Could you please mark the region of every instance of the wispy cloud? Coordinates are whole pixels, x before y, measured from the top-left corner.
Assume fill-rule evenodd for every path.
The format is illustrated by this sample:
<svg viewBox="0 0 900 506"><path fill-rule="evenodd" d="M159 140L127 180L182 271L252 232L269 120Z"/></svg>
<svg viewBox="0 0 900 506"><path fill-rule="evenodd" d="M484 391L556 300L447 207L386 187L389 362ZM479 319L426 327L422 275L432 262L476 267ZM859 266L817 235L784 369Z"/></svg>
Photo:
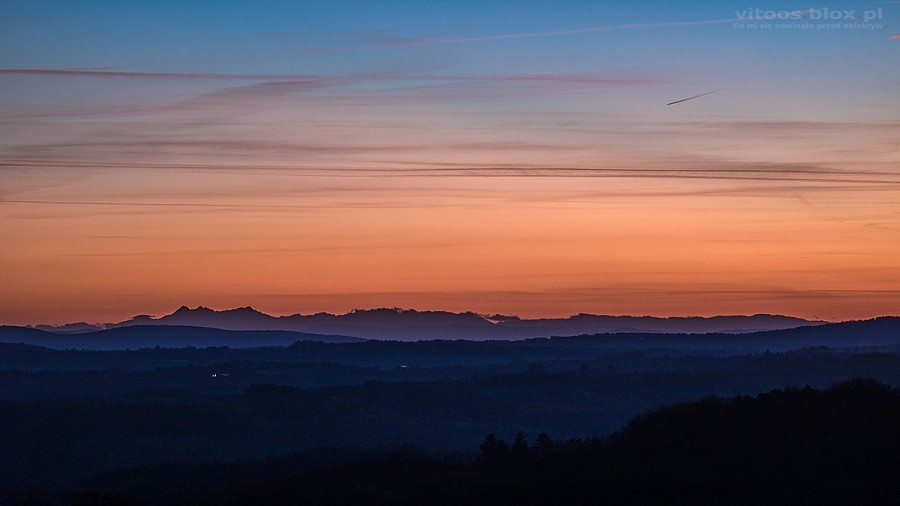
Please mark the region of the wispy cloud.
<svg viewBox="0 0 900 506"><path fill-rule="evenodd" d="M732 130L770 132L776 135L782 135L786 132L848 132L861 129L874 130L896 131L900 132L900 123L894 122L862 122L840 121L791 121L769 120L744 120L742 121L715 121L684 123L681 125L691 125L700 127L727 130Z"/></svg>
<svg viewBox="0 0 900 506"><path fill-rule="evenodd" d="M338 124L326 135L299 135L294 133L319 128L316 121L288 135L267 129L267 135L241 135L242 130L223 130L220 126L188 123L176 131L167 123L114 124L114 128L92 128L74 138L8 145L0 151L0 166L11 169L34 168L132 169L329 175L337 177L366 175L440 177L634 177L749 178L776 177L809 178L815 175L835 183L845 179L893 184L897 177L890 169L891 153L872 154L872 145L900 134L900 123L854 122L773 121L746 120L660 123L651 129L639 128L628 142L611 139L599 146L594 139L605 133L588 130L578 136L548 138L524 135L495 126L473 133L453 128L437 131L427 137L376 134L386 125ZM805 163L760 163L749 150L743 160L683 153L677 147L633 152L632 142L644 143L674 136L715 141L760 137L786 139L810 144L824 138L841 140L846 132L864 132L865 144L831 141L831 148L845 150L837 160L827 151L807 153ZM523 163L526 159L510 160L505 153L547 153L532 163ZM576 162L549 163L562 152L575 156ZM295 88L290 87L272 93L291 93ZM482 132L492 128L496 135L485 136ZM465 161L451 153L465 154L469 160ZM759 139L745 142L750 149Z"/></svg>
<svg viewBox="0 0 900 506"><path fill-rule="evenodd" d="M647 86L664 82L655 77L587 73L482 75L427 72L389 71L340 75L240 74L149 72L134 72L43 68L25 69L7 69L0 69L0 76L32 76L63 79L151 80L209 81L218 82L253 81L246 84L239 84L197 93L192 98L169 105L173 109L183 112L194 106L232 105L241 101L276 100L295 95L350 85L360 85L341 98L345 100L373 102L384 105L399 102L431 100L477 98L503 96L507 97L562 93L574 90L589 92ZM146 112L157 113L167 110L165 106L146 107L104 104L87 107L55 106L61 116L117 114L130 115ZM21 119L31 117L52 117L54 108L38 107L11 115L6 115L5 119ZM387 83L375 89L365 88L366 83Z"/></svg>
<svg viewBox="0 0 900 506"><path fill-rule="evenodd" d="M52 77L89 78L116 79L149 79L172 80L249 80L253 81L272 80L307 80L316 79L315 75L311 76L288 74L260 74L238 73L195 73L173 72L147 72L96 70L36 68L25 69L1 68L0 75L46 76Z"/></svg>
<svg viewBox="0 0 900 506"><path fill-rule="evenodd" d="M303 74L261 74L245 73L241 74L219 73L134 72L128 71L89 70L42 68L24 69L0 68L0 75L24 75L66 78L117 79L202 80L266 81L272 85L299 83L341 84L362 81L470 81L493 82L561 82L608 85L626 85L647 84L660 82L656 79L632 78L586 73L488 75L420 73L410 72L386 72L355 74L338 76Z"/></svg>
<svg viewBox="0 0 900 506"><path fill-rule="evenodd" d="M748 162L716 163L697 158L692 162L658 161L659 167L648 166L639 168L592 166L508 165L435 164L424 161L412 163L405 168L390 165L362 167L336 166L282 166L242 164L232 166L217 164L164 164L80 162L79 166L97 169L170 169L180 171L225 172L237 175L265 172L287 175L301 175L339 177L354 177L483 178L608 178L714 180L792 182L877 185L892 187L900 185L900 175L895 172L847 169L813 165ZM0 161L0 167L70 167L76 164L68 161L21 161ZM667 163L673 168L662 168L663 163ZM678 165L685 165L691 168L683 168ZM110 205L120 204L112 201Z"/></svg>

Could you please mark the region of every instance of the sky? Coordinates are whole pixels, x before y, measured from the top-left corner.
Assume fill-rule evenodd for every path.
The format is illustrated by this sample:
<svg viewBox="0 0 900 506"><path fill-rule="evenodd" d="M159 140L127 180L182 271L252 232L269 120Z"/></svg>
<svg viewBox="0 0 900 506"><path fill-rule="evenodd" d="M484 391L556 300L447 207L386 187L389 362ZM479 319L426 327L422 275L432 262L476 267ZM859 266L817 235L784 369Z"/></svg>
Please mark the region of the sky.
<svg viewBox="0 0 900 506"><path fill-rule="evenodd" d="M900 312L900 1L759 2L451 1L0 1L0 324L121 321L136 314L163 315L182 305L223 309L249 305L272 314L344 312L357 308L391 307L512 314L531 317L586 313L660 316L775 313L827 320L859 319Z"/></svg>

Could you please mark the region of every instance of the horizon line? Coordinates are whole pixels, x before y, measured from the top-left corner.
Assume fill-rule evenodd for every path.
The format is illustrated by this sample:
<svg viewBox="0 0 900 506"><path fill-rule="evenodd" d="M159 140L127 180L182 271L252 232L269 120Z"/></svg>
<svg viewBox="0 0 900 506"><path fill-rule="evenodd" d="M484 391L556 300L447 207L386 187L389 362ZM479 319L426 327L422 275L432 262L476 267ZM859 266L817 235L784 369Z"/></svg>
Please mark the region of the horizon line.
<svg viewBox="0 0 900 506"><path fill-rule="evenodd" d="M259 310L250 305L218 309L207 306L199 305L192 308L186 305L181 305L173 311L159 315L140 313L120 321L90 322L82 320L56 324L34 323L23 325L0 323L1 326L48 327L57 328L81 324L103 328L107 325L117 325L140 318L157 321L183 310L191 311L206 310L219 314L242 310L249 310L273 319L281 319L295 317L307 317L320 315L343 316L361 312L388 311L415 313L442 313L454 315L476 315L488 321L501 317L526 321L551 320L564 320L582 316L590 316L616 318L689 319L740 318L765 317L779 317L799 320L812 323L836 323L867 320L884 317L900 316L885 314L866 318L832 319L823 318L813 315L813 319L788 314L761 312L749 314L714 314L705 316L696 314L667 315L641 314L617 314L585 312L585 311L570 313L564 316L528 316L524 317L513 314L482 312L471 310L457 311L438 309L425 309L381 306L383 307L354 308L345 312L336 312L322 311L306 313L301 312L277 314Z"/></svg>

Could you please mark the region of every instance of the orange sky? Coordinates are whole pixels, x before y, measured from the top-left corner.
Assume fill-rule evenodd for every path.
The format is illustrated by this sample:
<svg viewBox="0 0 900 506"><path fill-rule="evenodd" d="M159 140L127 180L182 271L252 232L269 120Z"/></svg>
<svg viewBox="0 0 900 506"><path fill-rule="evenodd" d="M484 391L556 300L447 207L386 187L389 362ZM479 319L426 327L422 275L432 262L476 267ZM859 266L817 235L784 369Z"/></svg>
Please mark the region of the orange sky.
<svg viewBox="0 0 900 506"><path fill-rule="evenodd" d="M116 195L103 187L115 173L92 172L67 184L41 190L43 204L20 201L5 204L2 225L11 248L3 248L2 322L15 323L122 320L139 311L159 315L185 304L226 308L249 305L276 315L386 306L554 317L581 312L617 314L703 315L769 312L830 319L858 318L897 312L900 281L897 191L888 185L811 182L804 191L783 182L614 177L540 177L534 172L498 177L385 175L339 179L278 173L174 173L163 181L133 182L134 194Z"/></svg>

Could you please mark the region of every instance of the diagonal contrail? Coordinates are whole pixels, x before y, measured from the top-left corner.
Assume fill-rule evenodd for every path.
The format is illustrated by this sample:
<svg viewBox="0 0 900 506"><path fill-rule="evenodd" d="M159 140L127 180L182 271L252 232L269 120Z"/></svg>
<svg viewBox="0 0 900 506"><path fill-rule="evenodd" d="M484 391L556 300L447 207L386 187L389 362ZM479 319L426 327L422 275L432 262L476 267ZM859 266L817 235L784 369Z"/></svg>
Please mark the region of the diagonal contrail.
<svg viewBox="0 0 900 506"><path fill-rule="evenodd" d="M680 103L687 101L704 96L714 93L715 93L720 90L712 90L714 91L710 91L696 95L681 99L665 104L668 106Z"/></svg>

